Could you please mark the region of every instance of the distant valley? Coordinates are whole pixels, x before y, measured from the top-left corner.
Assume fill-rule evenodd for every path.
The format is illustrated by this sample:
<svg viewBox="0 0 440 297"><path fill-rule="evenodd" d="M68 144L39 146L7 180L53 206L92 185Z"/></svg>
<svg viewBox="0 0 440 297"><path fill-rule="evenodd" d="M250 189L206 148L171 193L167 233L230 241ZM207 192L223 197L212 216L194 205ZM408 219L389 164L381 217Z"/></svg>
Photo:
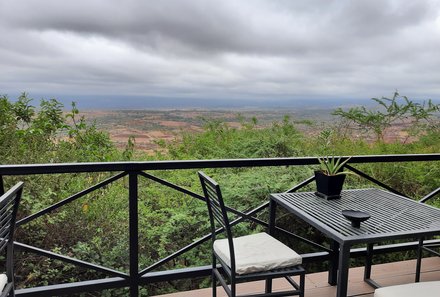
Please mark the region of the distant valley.
<svg viewBox="0 0 440 297"><path fill-rule="evenodd" d="M282 121L285 116L289 116L290 120L296 124L296 126L300 131L313 133L323 123L330 121L332 117L331 114L332 109L321 109L317 108L303 109L237 109L237 110L215 109L169 109L147 110L108 110L82 111L81 114L85 116L86 120L90 122L95 122L99 129L109 132L111 138L119 148L124 148L130 136L135 137L136 141L136 148L145 151L152 153L159 148L156 142L160 140L169 141L178 140L181 136L183 132L201 132L205 123L210 120L225 122L228 126L240 128L243 123L250 122L254 116L257 120L257 127L265 127L276 121Z"/></svg>

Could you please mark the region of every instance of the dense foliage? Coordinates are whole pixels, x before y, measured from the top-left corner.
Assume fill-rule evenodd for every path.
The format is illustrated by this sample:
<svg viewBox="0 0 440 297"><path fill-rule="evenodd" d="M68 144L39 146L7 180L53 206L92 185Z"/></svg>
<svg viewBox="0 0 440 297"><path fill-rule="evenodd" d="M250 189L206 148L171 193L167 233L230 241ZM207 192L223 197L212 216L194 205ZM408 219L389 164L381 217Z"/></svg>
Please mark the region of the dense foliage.
<svg viewBox="0 0 440 297"><path fill-rule="evenodd" d="M38 109L31 104L32 99L24 92L15 102L11 102L6 96L0 96L0 140L1 146L0 157L3 164L40 163L80 162L85 161L109 161L116 157L116 152L107 133L102 132L96 129L95 125L87 125L82 117L78 118L79 111L73 103L71 113L64 114L63 105L54 99L42 100Z"/></svg>
<svg viewBox="0 0 440 297"><path fill-rule="evenodd" d="M427 105L417 104L405 98L403 104L396 103L399 98L375 100L383 107L371 113L366 109L336 110L334 115L355 122L357 126L378 136L374 141L367 141L341 131L341 121L335 122L333 126L328 123L322 128L315 122L313 130L322 130L315 136L302 134L287 116L267 127L259 126L256 119L242 119L241 128L233 128L220 121L207 120L203 133L183 133L181 140L162 144L163 149L154 156L147 156L135 151L133 139L129 141L125 151L117 151L106 133L97 130L95 125L86 123L75 106L67 114L57 99L41 100L39 107L33 107L31 99L23 93L17 100L11 101L5 96L0 97L0 159L2 164L104 161L128 160L134 158L145 160L294 157L298 156L436 153L440 152L440 133L437 114L438 106L431 103ZM51 214L18 228L17 240L123 271L128 271L128 245L127 194L128 182L126 178L102 189L95 191ZM139 197L140 255L141 267L145 267L199 238L209 230L205 203L145 179L140 179ZM243 211L254 208L266 200L269 193L284 191L313 174L313 166L265 168L210 169L204 170L221 183L228 205ZM63 174L20 177L5 177L6 186L12 185L17 179L26 180L26 190L20 212L20 217L33 213L103 180L111 174L105 173ZM440 166L435 162L420 162L373 165L358 165L360 169L411 197L420 198L440 185ZM20 286L33 286L96 278L104 276L56 261L21 253L17 261L17 279ZM414 128L423 120L423 133L419 133L415 141L403 144L399 142L384 143L384 132L396 118L391 115L396 113ZM207 243L162 266L160 270L209 264L210 260ZM185 188L201 193L195 170L149 172ZM143 288L145 293L154 294L197 287L200 283L182 280L165 285L160 284ZM289 216L281 216L279 222L287 228L295 227L295 231L321 243L326 242L322 236L310 233L310 227L293 224ZM372 185L356 176L349 176L347 187L366 187ZM236 235L262 228L250 222L235 227ZM123 290L95 294L99 296L124 296ZM305 252L313 250L296 242L296 249ZM201 280L201 285L208 284L209 280Z"/></svg>

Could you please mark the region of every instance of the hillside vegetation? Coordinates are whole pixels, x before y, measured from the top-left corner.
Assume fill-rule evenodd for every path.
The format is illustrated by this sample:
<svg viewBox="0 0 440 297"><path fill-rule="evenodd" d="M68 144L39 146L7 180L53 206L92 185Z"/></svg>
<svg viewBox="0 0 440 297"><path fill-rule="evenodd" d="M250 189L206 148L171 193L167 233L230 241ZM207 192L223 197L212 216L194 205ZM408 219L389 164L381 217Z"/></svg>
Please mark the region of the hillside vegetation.
<svg viewBox="0 0 440 297"><path fill-rule="evenodd" d="M439 153L440 146L439 106L430 102L416 103L395 93L392 98L373 99L378 103L378 108L372 111L362 107L347 110L338 109L334 111L335 121L323 127L318 136L305 135L296 128L293 119L285 117L265 128L257 127L258 118L241 119L241 127L231 127L219 120L208 120L200 133L182 133L179 141L159 142L163 149L152 157L136 151L135 140L130 139L124 150L117 150L107 133L98 130L95 125L85 122L74 103L70 112L63 112L64 107L55 99L41 100L37 108L25 93L14 101L5 96L0 97L0 159L2 164L47 163L135 160L172 160L238 158L258 158L336 155L399 154ZM128 272L128 242L127 197L128 179L123 179L78 200L47 216L42 217L17 229L18 241ZM141 180L139 192L140 260L142 269L206 234L209 230L206 207L202 202L147 180ZM217 169L204 170L220 182L228 205L243 211L251 209L266 201L269 193L284 191L313 174L314 166L290 167ZM18 180L25 180L25 191L19 214L20 218L31 214L105 179L110 173L69 174L43 175L17 177L4 177L5 186L10 186ZM440 167L438 162L417 162L419 163L372 164L356 165L361 170L411 197L417 199L437 188L440 183ZM26 253L17 255L17 281L20 288L105 277L97 273ZM160 270L210 264L209 245L205 244L162 266ZM201 193L196 170L175 170L150 173L193 191ZM208 285L210 280L182 281L143 287L143 293L156 294ZM411 141L386 143L383 136L392 124L405 123ZM296 224L293 231L325 244L323 236L311 235L309 227ZM346 188L372 186L357 176L349 176ZM261 229L254 224L245 222L234 229L237 235ZM84 296L124 296L124 290L103 292ZM292 230L292 224L290 216L282 216L279 223ZM295 243L300 252L313 251L308 247ZM365 142L372 134L375 140ZM323 269L317 266L309 269Z"/></svg>

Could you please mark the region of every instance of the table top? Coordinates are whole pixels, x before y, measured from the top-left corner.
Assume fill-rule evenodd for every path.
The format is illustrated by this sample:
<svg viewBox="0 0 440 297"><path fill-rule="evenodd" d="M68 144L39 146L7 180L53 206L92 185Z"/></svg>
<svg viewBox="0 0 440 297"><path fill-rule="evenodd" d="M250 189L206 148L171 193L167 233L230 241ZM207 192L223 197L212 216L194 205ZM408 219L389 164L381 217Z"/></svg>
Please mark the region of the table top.
<svg viewBox="0 0 440 297"><path fill-rule="evenodd" d="M379 189L342 190L340 199L329 200L316 196L314 192L303 192L271 194L271 198L291 212L333 239L341 243L345 242L358 243L379 241L398 238L418 237L432 235L440 233L440 209ZM351 222L342 215L342 209L365 211L370 214L371 218L361 224L360 228L351 227Z"/></svg>

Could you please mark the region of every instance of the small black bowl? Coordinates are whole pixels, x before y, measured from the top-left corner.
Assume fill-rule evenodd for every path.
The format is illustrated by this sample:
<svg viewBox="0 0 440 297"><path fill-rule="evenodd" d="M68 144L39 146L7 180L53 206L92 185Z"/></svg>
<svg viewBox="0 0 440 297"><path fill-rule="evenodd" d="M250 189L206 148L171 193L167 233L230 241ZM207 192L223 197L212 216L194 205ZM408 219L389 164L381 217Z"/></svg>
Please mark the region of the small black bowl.
<svg viewBox="0 0 440 297"><path fill-rule="evenodd" d="M360 228L360 223L370 218L370 214L365 212L353 210L342 210L342 215L346 218L351 221L351 225L356 228Z"/></svg>

